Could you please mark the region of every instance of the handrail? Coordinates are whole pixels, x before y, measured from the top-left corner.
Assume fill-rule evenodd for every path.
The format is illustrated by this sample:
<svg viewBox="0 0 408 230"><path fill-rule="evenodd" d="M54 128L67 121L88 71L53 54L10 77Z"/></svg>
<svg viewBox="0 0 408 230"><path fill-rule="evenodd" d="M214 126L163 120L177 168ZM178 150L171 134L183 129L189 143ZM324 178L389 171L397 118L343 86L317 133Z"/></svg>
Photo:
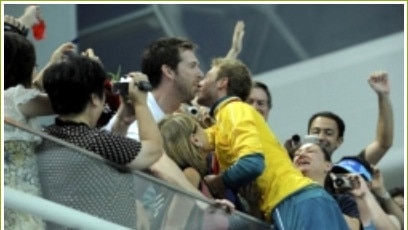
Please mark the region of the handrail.
<svg viewBox="0 0 408 230"><path fill-rule="evenodd" d="M57 143L68 148L70 148L87 155L121 170L131 173L136 174L144 179L151 181L160 185L174 190L178 193L185 195L193 199L197 200L202 201L209 204L214 204L214 201L209 199L205 197L201 197L191 192L184 190L180 189L180 188L166 182L141 171L134 171L136 170L131 171L127 168L123 166L107 160L88 150L82 148L60 139L47 134L44 132L35 130L29 127L25 126L14 120L8 117L4 117L4 121L5 123L33 134L39 136L43 138ZM261 224L267 225L266 223L256 218L239 211L235 211L233 214L239 216L251 221ZM214 208L219 207L218 205Z"/></svg>
<svg viewBox="0 0 408 230"><path fill-rule="evenodd" d="M80 152L94 158L104 162L118 169L122 170L126 172L130 172L131 171L127 168L114 162L110 161L109 161L94 153L90 151L70 143L63 140L47 134L43 132L35 130L27 126L25 126L16 121L9 117L4 117L4 119L5 123L13 126L30 133L34 134L43 138L59 144L61 145Z"/></svg>
<svg viewBox="0 0 408 230"><path fill-rule="evenodd" d="M25 193L7 186L4 186L4 203L6 207L20 211L30 213L43 219L55 223L76 229L105 229L126 230L130 229L91 215L45 199L40 197Z"/></svg>

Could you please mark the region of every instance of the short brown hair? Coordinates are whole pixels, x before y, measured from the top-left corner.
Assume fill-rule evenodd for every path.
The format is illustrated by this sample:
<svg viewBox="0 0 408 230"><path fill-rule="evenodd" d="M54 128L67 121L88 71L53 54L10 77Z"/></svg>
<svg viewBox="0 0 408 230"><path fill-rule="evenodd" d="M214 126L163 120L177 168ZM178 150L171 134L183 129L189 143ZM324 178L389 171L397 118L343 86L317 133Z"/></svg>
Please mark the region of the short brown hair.
<svg viewBox="0 0 408 230"><path fill-rule="evenodd" d="M177 70L177 64L181 61L180 52L187 50L191 50L194 51L197 47L195 44L188 40L183 38L170 37L165 37L157 40L148 45L145 49L142 56L141 67L142 72L148 76L149 81L153 88L157 88L161 81L162 77L162 71L161 69L162 65L167 65L173 70Z"/></svg>
<svg viewBox="0 0 408 230"><path fill-rule="evenodd" d="M220 68L219 69L217 80L226 77L228 80L227 96L238 96L242 101L246 101L250 94L252 86L252 75L249 69L242 61L233 59L219 58L215 58L212 62L212 66Z"/></svg>

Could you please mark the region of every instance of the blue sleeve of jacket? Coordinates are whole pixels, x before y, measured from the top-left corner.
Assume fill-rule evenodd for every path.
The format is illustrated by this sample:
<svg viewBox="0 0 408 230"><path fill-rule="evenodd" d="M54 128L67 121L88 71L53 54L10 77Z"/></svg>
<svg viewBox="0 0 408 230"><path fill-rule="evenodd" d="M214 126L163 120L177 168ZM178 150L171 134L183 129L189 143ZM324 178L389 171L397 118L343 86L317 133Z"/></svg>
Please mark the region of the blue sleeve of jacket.
<svg viewBox="0 0 408 230"><path fill-rule="evenodd" d="M228 188L237 189L248 184L256 179L260 175L261 175L265 168L264 157L261 153L255 153L254 154L248 155L241 158L233 165L226 170L223 175L223 182Z"/></svg>

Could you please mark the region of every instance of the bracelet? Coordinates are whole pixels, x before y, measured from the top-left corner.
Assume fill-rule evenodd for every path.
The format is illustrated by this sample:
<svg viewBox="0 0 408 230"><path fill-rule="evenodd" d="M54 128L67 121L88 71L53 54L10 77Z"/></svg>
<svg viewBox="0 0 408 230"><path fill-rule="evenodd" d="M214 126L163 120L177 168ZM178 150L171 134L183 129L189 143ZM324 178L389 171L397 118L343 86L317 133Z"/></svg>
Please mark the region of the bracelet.
<svg viewBox="0 0 408 230"><path fill-rule="evenodd" d="M28 34L29 30L21 23L15 18L11 16L7 15L5 15L4 20L4 31L8 31L17 33L26 37Z"/></svg>

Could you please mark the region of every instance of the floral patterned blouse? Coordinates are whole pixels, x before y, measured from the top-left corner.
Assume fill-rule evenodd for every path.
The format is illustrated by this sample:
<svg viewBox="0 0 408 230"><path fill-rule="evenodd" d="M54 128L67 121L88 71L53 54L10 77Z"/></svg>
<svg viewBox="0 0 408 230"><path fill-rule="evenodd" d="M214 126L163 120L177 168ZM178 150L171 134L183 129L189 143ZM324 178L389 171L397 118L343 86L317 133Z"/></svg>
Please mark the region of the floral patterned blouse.
<svg viewBox="0 0 408 230"><path fill-rule="evenodd" d="M12 119L20 123L20 124L28 126L34 129L40 129L38 118L34 117L27 117L23 115L18 107L19 105L24 104L28 102L41 94L41 92L36 89L32 89L26 88L21 85L13 86L4 91L4 116ZM13 140L21 140L30 142L34 142L38 144L41 142L41 138L16 128L9 126L5 126L5 131L4 141Z"/></svg>
<svg viewBox="0 0 408 230"><path fill-rule="evenodd" d="M41 138L17 128L6 124L4 128L4 185L18 190L27 193L34 195L41 196L41 192L38 174L38 170L35 155L35 147L41 142ZM24 125L34 129L39 129L39 123L36 117L27 117L22 114L19 109L19 105L24 104L41 94L38 90L26 88L20 85L8 88L4 92L4 116L12 119ZM40 230L45 228L44 222L40 218L24 213L5 208L4 221L4 229L36 229Z"/></svg>

